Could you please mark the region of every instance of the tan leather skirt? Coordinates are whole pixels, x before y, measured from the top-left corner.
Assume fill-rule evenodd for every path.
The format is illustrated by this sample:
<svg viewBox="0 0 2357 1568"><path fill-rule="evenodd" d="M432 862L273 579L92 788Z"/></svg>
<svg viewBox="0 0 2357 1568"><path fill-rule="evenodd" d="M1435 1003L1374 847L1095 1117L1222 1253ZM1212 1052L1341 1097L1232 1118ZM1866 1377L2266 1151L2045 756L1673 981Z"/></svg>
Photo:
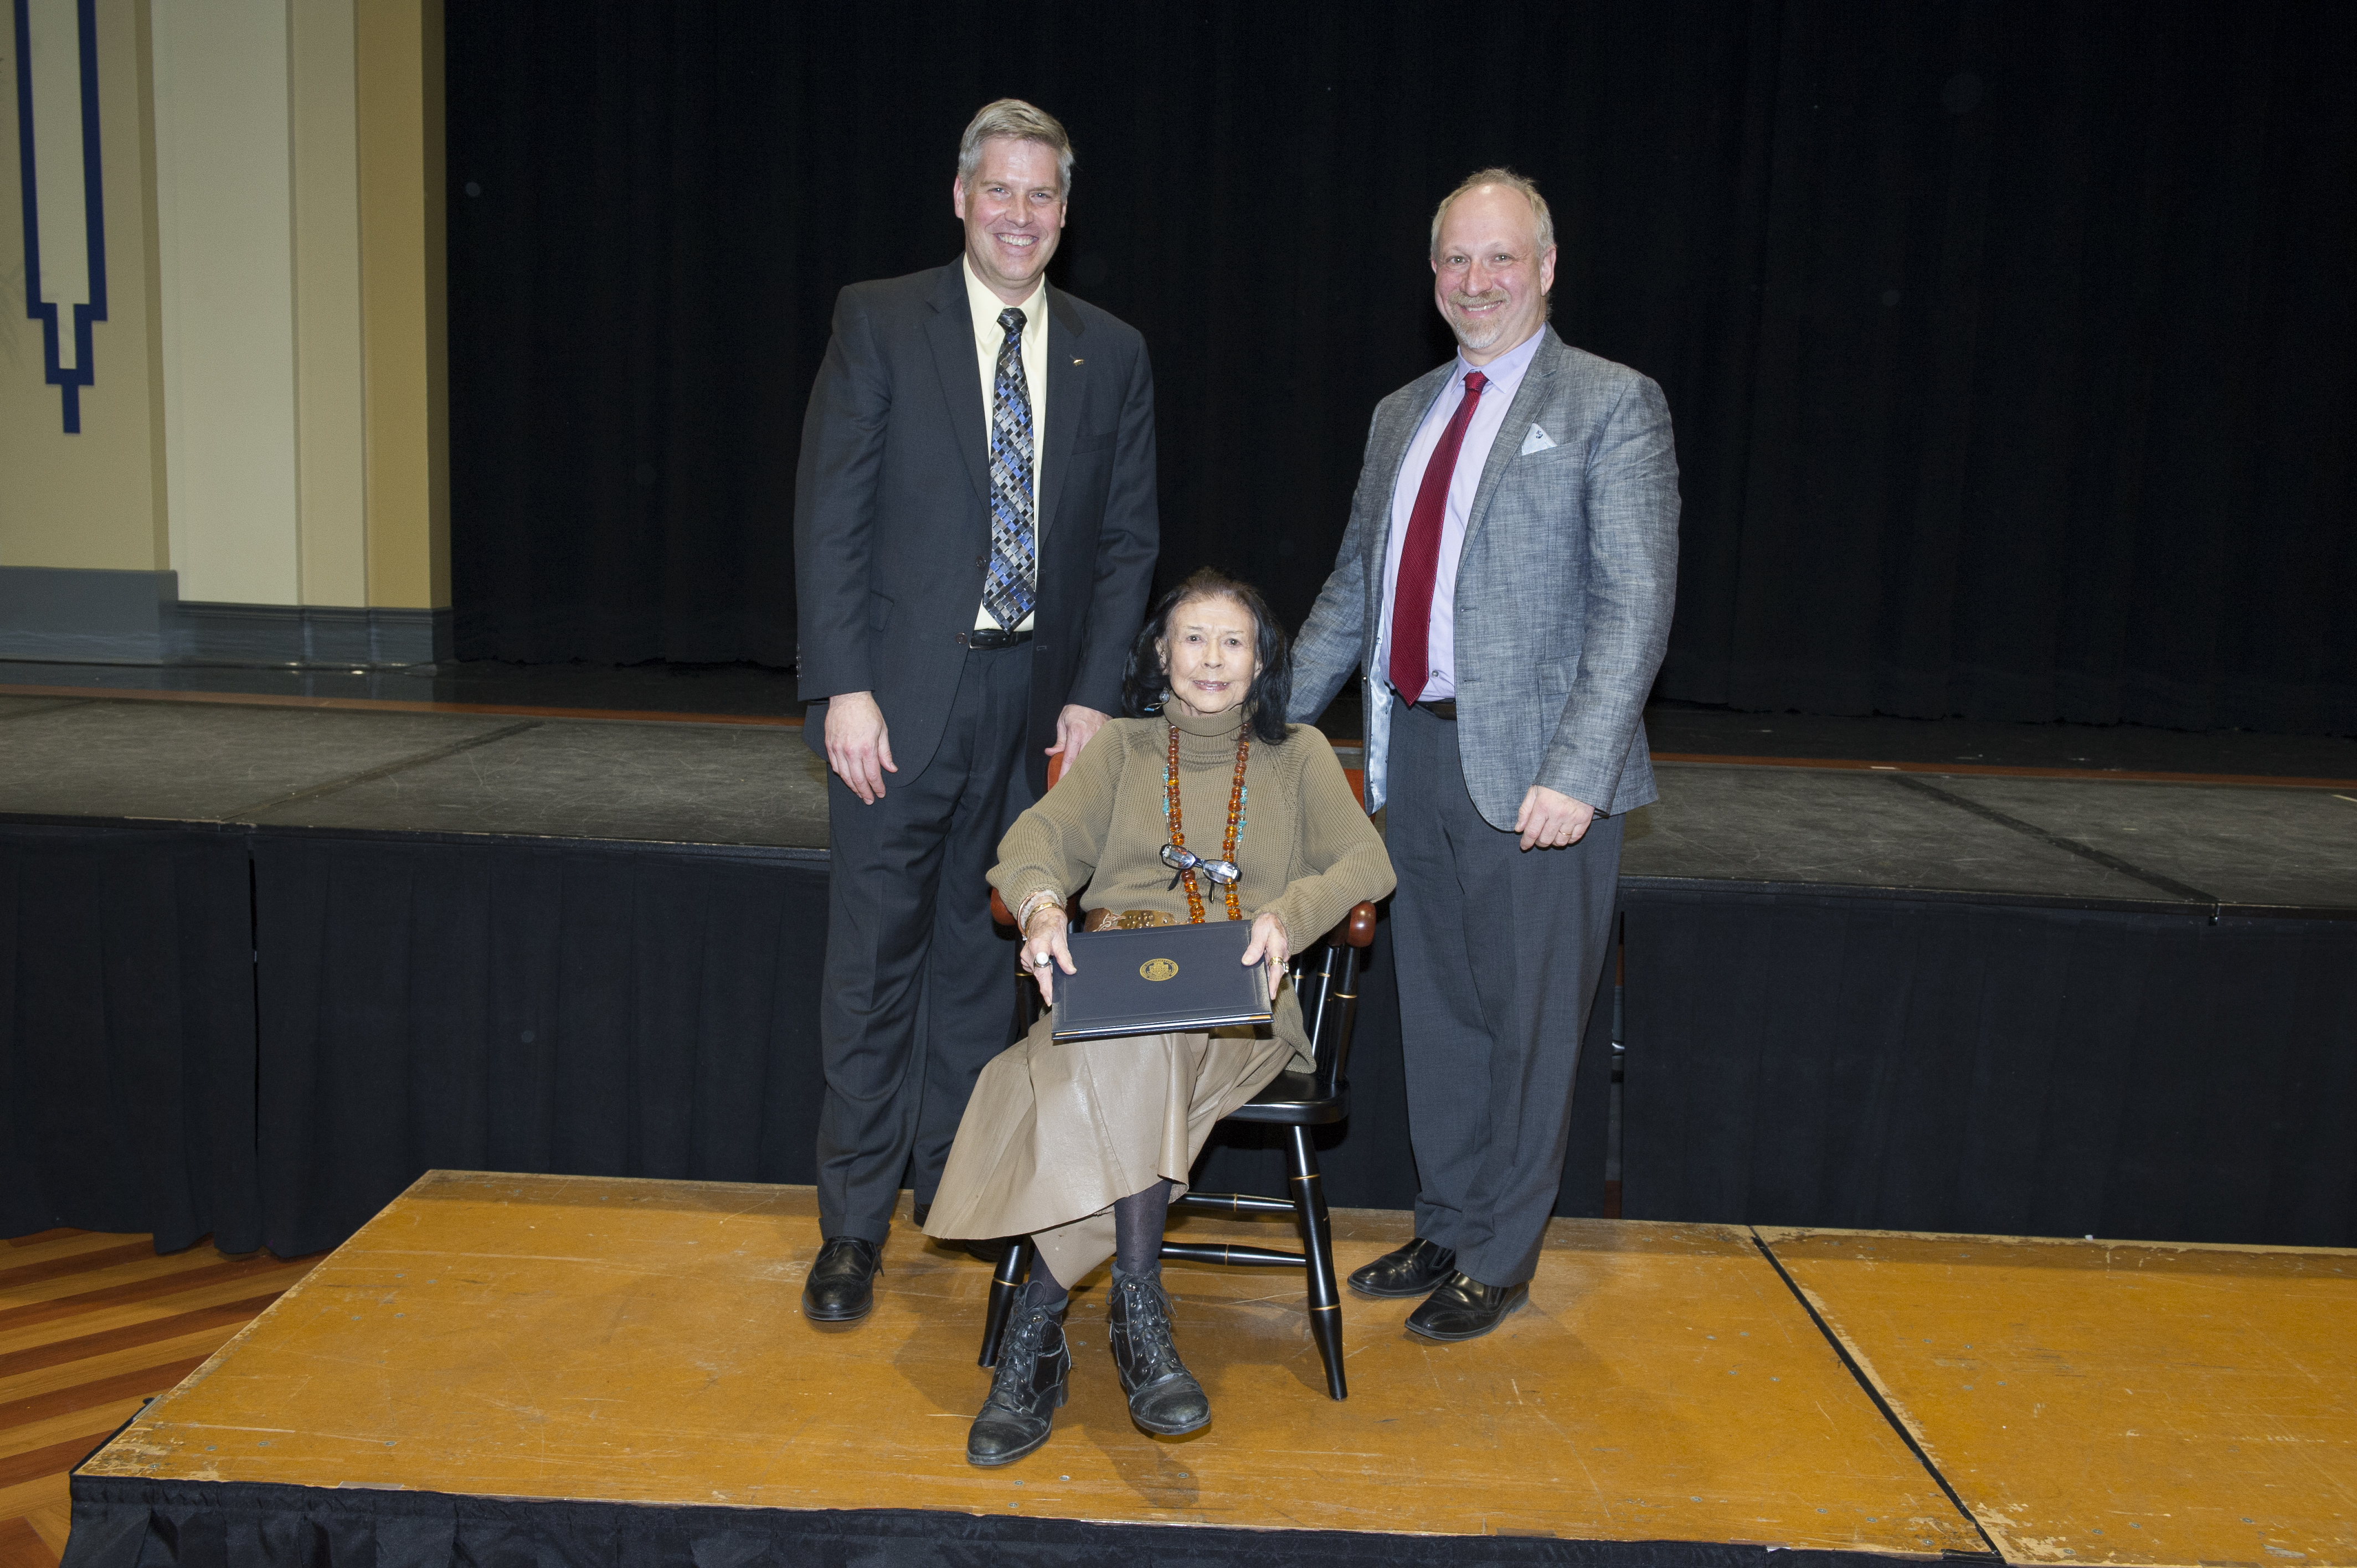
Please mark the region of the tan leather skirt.
<svg viewBox="0 0 2357 1568"><path fill-rule="evenodd" d="M987 1064L966 1107L924 1230L936 1238L978 1238L1036 1234L1098 1215L1165 1176L1185 1191L1190 1167L1217 1120L1251 1099L1286 1067L1294 1048L1277 1031L1257 1036L1248 1028L1056 1043L1044 1015L1026 1037ZM1280 992L1280 1009L1294 1003L1289 985Z"/></svg>

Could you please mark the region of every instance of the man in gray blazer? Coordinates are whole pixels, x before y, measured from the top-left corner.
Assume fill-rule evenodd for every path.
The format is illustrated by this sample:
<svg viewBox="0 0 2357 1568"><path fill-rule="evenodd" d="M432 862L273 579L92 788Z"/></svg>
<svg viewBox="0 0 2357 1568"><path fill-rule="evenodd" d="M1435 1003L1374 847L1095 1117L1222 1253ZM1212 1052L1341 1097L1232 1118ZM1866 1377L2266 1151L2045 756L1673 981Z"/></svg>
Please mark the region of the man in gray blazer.
<svg viewBox="0 0 2357 1568"><path fill-rule="evenodd" d="M991 931L987 872L1005 828L1045 788L1048 756L1074 757L1117 706L1125 652L1143 615L1158 542L1151 370L1138 332L1044 282L1065 218L1073 156L1062 125L1030 104L1004 99L984 108L963 134L952 192L965 253L946 266L843 289L806 415L797 482L795 537L803 736L830 765L830 910L819 1019L825 1086L816 1147L822 1246L805 1281L804 1312L822 1322L864 1317L904 1169L920 1210L930 1201L979 1069L1009 1041L1011 950Z"/></svg>
<svg viewBox="0 0 2357 1568"><path fill-rule="evenodd" d="M1354 670L1364 671L1367 807L1383 808L1399 886L1393 918L1418 1194L1415 1240L1351 1275L1351 1288L1367 1296L1426 1296L1406 1326L1448 1341L1485 1334L1524 1300L1560 1182L1577 1055L1609 940L1625 812L1656 799L1641 712L1665 647L1674 603L1679 497L1670 418L1659 387L1638 372L1566 345L1545 323L1556 254L1548 207L1529 181L1501 168L1475 174L1440 203L1431 231L1436 303L1460 344L1459 355L1378 404L1338 563L1298 637L1293 720L1320 714Z"/></svg>

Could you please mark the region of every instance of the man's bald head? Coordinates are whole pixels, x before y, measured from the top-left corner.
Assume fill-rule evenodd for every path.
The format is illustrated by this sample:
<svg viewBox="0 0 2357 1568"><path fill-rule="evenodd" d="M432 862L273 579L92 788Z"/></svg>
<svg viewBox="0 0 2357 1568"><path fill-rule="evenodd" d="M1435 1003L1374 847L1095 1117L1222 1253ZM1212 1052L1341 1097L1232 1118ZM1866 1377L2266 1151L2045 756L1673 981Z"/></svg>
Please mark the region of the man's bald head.
<svg viewBox="0 0 2357 1568"><path fill-rule="evenodd" d="M1543 253L1555 249L1555 238L1550 208L1534 182L1507 167L1494 166L1476 171L1441 199L1431 220L1430 244L1437 257L1443 224L1453 202L1483 187L1497 187L1516 193L1527 202L1531 211L1534 252Z"/></svg>

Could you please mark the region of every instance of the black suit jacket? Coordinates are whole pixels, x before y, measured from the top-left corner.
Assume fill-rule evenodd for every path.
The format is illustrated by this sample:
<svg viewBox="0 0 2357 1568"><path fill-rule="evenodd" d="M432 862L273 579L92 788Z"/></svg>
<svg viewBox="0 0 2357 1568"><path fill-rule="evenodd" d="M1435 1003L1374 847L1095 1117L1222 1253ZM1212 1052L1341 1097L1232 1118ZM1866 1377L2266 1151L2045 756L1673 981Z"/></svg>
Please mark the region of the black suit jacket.
<svg viewBox="0 0 2357 1568"><path fill-rule="evenodd" d="M975 341L961 264L844 288L806 414L798 474L795 526L801 694L814 703L845 692L872 691L882 709L896 765L905 779L924 768L937 749L981 596L990 547L989 467ZM1068 702L1118 714L1122 666L1145 609L1159 542L1151 371L1142 336L1114 317L1050 286L1039 514L1042 533L1026 754L1034 793L1043 791L1058 713ZM804 739L823 755L824 706L813 706Z"/></svg>

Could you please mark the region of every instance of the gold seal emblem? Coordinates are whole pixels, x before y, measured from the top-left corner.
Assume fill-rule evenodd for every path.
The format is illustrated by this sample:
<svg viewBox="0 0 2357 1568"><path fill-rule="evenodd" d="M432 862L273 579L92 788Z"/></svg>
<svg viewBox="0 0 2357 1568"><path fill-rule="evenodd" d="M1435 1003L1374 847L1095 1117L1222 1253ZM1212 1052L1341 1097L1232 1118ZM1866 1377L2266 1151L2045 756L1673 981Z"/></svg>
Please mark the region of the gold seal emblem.
<svg viewBox="0 0 2357 1568"><path fill-rule="evenodd" d="M1148 961L1140 966L1139 972L1146 981L1158 983L1168 980L1178 972L1178 965L1173 961L1164 958L1157 958Z"/></svg>

